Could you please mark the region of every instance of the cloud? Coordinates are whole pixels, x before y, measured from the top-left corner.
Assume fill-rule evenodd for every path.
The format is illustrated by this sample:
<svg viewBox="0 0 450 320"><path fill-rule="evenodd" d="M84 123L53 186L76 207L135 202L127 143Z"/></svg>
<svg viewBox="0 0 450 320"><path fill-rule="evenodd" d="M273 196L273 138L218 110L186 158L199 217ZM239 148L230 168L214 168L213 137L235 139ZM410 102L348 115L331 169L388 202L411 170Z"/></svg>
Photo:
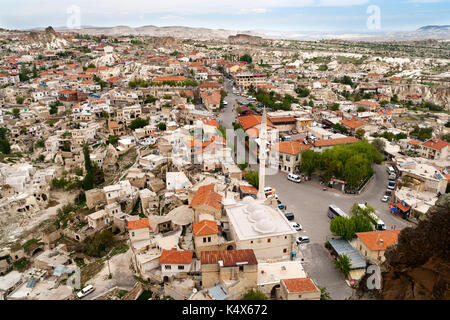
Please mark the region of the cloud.
<svg viewBox="0 0 450 320"><path fill-rule="evenodd" d="M270 12L270 10L265 8L259 8L249 9L243 8L239 10L238 14L253 14L251 13L258 14L263 14L269 12Z"/></svg>
<svg viewBox="0 0 450 320"><path fill-rule="evenodd" d="M169 15L171 14L167 15L166 15L159 18L161 20L176 20L183 19L183 17L175 15Z"/></svg>

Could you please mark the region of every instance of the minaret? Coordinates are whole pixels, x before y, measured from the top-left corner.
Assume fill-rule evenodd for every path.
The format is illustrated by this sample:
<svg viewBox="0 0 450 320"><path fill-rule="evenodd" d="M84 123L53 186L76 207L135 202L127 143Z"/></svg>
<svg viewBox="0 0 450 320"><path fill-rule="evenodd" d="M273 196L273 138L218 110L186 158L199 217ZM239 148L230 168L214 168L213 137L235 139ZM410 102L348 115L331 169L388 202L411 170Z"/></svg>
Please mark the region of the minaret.
<svg viewBox="0 0 450 320"><path fill-rule="evenodd" d="M259 168L259 188L257 198L260 199L265 199L264 186L265 188L265 169L266 159L267 153L266 155L267 135L267 118L266 111L265 106L262 117L260 133L259 136L260 140L259 161L260 159Z"/></svg>

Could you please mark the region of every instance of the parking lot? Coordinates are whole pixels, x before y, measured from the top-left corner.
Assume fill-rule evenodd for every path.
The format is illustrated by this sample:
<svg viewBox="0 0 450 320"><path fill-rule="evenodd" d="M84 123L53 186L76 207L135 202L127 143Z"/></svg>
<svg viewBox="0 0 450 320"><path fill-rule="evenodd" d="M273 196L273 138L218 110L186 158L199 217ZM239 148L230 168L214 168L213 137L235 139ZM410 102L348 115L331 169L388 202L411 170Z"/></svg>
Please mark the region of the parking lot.
<svg viewBox="0 0 450 320"><path fill-rule="evenodd" d="M362 203L367 203L376 209L378 215L385 223L387 229L396 228L403 228L411 225L411 223L397 216L392 215L389 211L387 203L380 201L387 187L388 176L384 165L374 165L375 177L369 184L366 190L360 195L347 195L334 190L323 191L321 186L313 182L307 182L297 183L287 180L287 174L279 172L275 175L270 175L266 176L266 185L274 188L281 201L288 208L284 211L294 213L295 219L293 220L303 225L303 230L299 232L299 235L306 235L310 237L312 243L318 243L322 244L330 239L332 235L329 229L330 221L327 215L329 205L334 204L349 214L351 208L355 202Z"/></svg>

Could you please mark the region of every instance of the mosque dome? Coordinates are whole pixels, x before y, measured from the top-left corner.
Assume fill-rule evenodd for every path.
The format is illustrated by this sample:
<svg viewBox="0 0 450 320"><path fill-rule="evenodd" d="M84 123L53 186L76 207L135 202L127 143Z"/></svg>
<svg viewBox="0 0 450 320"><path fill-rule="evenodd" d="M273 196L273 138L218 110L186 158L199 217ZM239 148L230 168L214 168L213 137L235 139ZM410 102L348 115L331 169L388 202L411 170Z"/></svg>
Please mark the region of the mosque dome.
<svg viewBox="0 0 450 320"><path fill-rule="evenodd" d="M253 226L256 231L260 233L269 233L274 231L275 227L275 225L267 218L263 218L256 222Z"/></svg>
<svg viewBox="0 0 450 320"><path fill-rule="evenodd" d="M246 196L242 199L242 203L247 204L249 204L255 201L256 200L252 197L250 196Z"/></svg>
<svg viewBox="0 0 450 320"><path fill-rule="evenodd" d="M257 209L251 212L248 218L249 220L253 222L257 222L265 219L267 216L264 210L264 208L257 208Z"/></svg>

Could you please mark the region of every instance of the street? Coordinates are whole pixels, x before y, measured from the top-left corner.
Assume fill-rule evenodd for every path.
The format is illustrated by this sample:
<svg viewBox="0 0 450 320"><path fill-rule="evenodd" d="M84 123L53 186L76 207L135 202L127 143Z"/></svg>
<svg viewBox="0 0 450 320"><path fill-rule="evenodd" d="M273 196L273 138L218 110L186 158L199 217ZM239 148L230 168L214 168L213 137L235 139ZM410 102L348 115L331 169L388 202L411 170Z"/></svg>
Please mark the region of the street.
<svg viewBox="0 0 450 320"><path fill-rule="evenodd" d="M389 211L387 203L383 203L380 199L384 194L387 187L388 177L385 165L374 165L375 175L361 195L349 195L330 189L323 191L321 185L312 181L297 183L287 180L287 174L280 171L275 174L266 176L266 185L274 188L281 202L286 206L285 212L294 212L294 221L300 223L303 228L297 235L306 235L310 237L310 243L298 245L298 258L303 259L302 264L309 275L319 286L326 287L332 299L342 300L348 298L353 291L346 283L343 275L335 267L332 259L323 245L326 241L330 240L333 236L329 228L331 221L327 214L329 205L334 204L350 215L350 210L354 203L366 203L374 207L379 218L383 220L388 231L391 227L404 228L413 224L397 216L393 216ZM229 129L233 128L232 123L236 117L236 113L232 108L237 106L236 101L247 102L245 98L233 94L231 81L225 78L225 88L229 92L225 100L229 103L221 112L218 119L220 124ZM254 170L258 170L258 165L254 164L249 166ZM237 143L242 143L241 139L237 139ZM256 159L252 159L254 163Z"/></svg>

